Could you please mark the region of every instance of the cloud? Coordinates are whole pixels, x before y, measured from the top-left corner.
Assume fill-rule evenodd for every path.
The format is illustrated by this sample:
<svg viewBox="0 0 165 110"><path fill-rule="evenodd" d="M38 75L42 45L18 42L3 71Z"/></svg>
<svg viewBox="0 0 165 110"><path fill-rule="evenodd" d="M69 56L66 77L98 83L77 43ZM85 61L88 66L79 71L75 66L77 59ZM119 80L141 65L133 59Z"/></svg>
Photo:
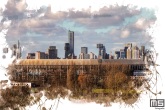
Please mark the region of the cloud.
<svg viewBox="0 0 165 110"><path fill-rule="evenodd" d="M141 9L136 9L135 7L131 8L128 6L117 6L119 5L111 6L105 6L101 8L97 11L91 11L91 7L84 9L80 10L76 10L72 8L67 11L62 11L52 12L51 6L43 6L36 10L28 10L25 0L8 0L6 5L6 9L2 11L3 18L1 21L0 27L1 29L5 28L4 22L11 20L10 26L6 27L8 30L7 37L6 35L7 42L13 42L13 39L20 39L25 48L25 52L32 51L36 51L41 49L41 51L46 51L46 48L50 45L56 45L59 50L59 54L63 56L64 52L63 47L64 49L64 44L69 39L67 38L68 34L67 32L70 28L70 30L75 31L75 46L75 51L78 56L78 54L81 46L88 46L93 51L97 52L95 45L98 43L102 43L106 45L108 51L115 47L115 46L123 44L129 42L138 42L144 44L147 42L150 44L151 37L146 33L146 29L150 27L156 20L153 10ZM34 42L35 45L31 45L27 42Z"/></svg>
<svg viewBox="0 0 165 110"><path fill-rule="evenodd" d="M4 17L6 17L10 20L23 18L25 11L27 7L27 5L25 1L26 0L8 0L7 4L5 6L6 8L4 12L3 13Z"/></svg>
<svg viewBox="0 0 165 110"><path fill-rule="evenodd" d="M122 38L126 38L130 35L130 31L128 30L122 30L121 33L120 37Z"/></svg>

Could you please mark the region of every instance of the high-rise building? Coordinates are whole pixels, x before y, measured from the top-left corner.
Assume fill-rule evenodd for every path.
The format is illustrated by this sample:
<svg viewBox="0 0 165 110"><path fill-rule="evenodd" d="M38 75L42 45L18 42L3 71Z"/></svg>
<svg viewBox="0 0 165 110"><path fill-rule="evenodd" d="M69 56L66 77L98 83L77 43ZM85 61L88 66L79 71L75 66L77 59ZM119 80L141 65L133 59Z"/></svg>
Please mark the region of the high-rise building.
<svg viewBox="0 0 165 110"><path fill-rule="evenodd" d="M101 56L101 49L103 48L103 44L97 44L97 47L99 50L98 56Z"/></svg>
<svg viewBox="0 0 165 110"><path fill-rule="evenodd" d="M132 59L139 59L140 55L140 52L138 47L136 46L134 46L132 50Z"/></svg>
<svg viewBox="0 0 165 110"><path fill-rule="evenodd" d="M35 53L28 53L27 55L27 59L35 59Z"/></svg>
<svg viewBox="0 0 165 110"><path fill-rule="evenodd" d="M48 52L45 52L45 59L49 59L49 57Z"/></svg>
<svg viewBox="0 0 165 110"><path fill-rule="evenodd" d="M145 54L145 46L141 46L140 55L143 60L144 60Z"/></svg>
<svg viewBox="0 0 165 110"><path fill-rule="evenodd" d="M97 48L99 49L98 58L101 59L105 59L106 57L106 49L104 45L102 44L97 44Z"/></svg>
<svg viewBox="0 0 165 110"><path fill-rule="evenodd" d="M127 58L127 52L128 46L125 46L124 48L125 58Z"/></svg>
<svg viewBox="0 0 165 110"><path fill-rule="evenodd" d="M65 43L65 48L64 46L65 54L65 58L68 58L68 56L70 52L70 47L69 43Z"/></svg>
<svg viewBox="0 0 165 110"><path fill-rule="evenodd" d="M81 47L81 53L88 54L88 48L86 47Z"/></svg>
<svg viewBox="0 0 165 110"><path fill-rule="evenodd" d="M127 52L127 59L132 59L132 48L130 47L128 47Z"/></svg>
<svg viewBox="0 0 165 110"><path fill-rule="evenodd" d="M16 56L17 59L21 58L21 49L20 44L18 39L18 44L14 44L12 47L12 56Z"/></svg>
<svg viewBox="0 0 165 110"><path fill-rule="evenodd" d="M120 51L115 51L115 58L118 59L120 58Z"/></svg>
<svg viewBox="0 0 165 110"><path fill-rule="evenodd" d="M69 29L68 34L68 38L70 50L70 54L74 56L74 31L70 31Z"/></svg>
<svg viewBox="0 0 165 110"><path fill-rule="evenodd" d="M125 57L125 53L124 49L120 49L120 59L124 59Z"/></svg>
<svg viewBox="0 0 165 110"><path fill-rule="evenodd" d="M49 59L57 59L57 51L56 46L49 46L48 51L48 55Z"/></svg>
<svg viewBox="0 0 165 110"><path fill-rule="evenodd" d="M132 43L128 43L124 46L127 47L131 47L132 49Z"/></svg>
<svg viewBox="0 0 165 110"><path fill-rule="evenodd" d="M43 52L37 51L35 54L35 59L45 59L45 52Z"/></svg>

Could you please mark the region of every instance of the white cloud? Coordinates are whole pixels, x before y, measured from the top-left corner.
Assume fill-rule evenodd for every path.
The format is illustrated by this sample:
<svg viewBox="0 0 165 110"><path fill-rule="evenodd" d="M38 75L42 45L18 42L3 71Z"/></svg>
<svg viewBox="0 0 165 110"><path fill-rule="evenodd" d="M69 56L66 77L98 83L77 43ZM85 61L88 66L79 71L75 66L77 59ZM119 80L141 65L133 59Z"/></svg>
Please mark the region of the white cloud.
<svg viewBox="0 0 165 110"><path fill-rule="evenodd" d="M121 38L125 38L129 37L130 33L130 31L128 30L122 30L121 32L121 36L120 34Z"/></svg>

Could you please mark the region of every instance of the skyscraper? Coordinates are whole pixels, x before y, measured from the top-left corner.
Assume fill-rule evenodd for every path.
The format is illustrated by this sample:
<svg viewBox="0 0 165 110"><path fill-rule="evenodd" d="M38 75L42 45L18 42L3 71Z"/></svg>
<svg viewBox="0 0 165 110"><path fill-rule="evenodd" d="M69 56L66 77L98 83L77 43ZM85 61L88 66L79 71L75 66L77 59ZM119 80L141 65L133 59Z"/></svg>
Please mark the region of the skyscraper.
<svg viewBox="0 0 165 110"><path fill-rule="evenodd" d="M144 60L145 54L145 46L141 46L140 55L143 60Z"/></svg>
<svg viewBox="0 0 165 110"><path fill-rule="evenodd" d="M125 46L124 50L125 52L125 58L130 59L132 59L132 43L127 43Z"/></svg>
<svg viewBox="0 0 165 110"><path fill-rule="evenodd" d="M18 55L16 55L17 59L21 58L21 49L19 39L18 41L17 50L16 54Z"/></svg>
<svg viewBox="0 0 165 110"><path fill-rule="evenodd" d="M57 59L57 51L56 46L49 46L48 53L49 60L50 59Z"/></svg>
<svg viewBox="0 0 165 110"><path fill-rule="evenodd" d="M16 56L17 59L21 58L21 49L20 44L18 39L18 44L14 44L12 48L12 56Z"/></svg>
<svg viewBox="0 0 165 110"><path fill-rule="evenodd" d="M86 47L81 47L81 53L87 54L88 52L88 48Z"/></svg>
<svg viewBox="0 0 165 110"><path fill-rule="evenodd" d="M120 51L115 51L115 55L116 59L119 59L120 57Z"/></svg>
<svg viewBox="0 0 165 110"><path fill-rule="evenodd" d="M70 47L69 43L65 43L65 48L64 46L65 54L65 58L69 58L68 57L70 51Z"/></svg>
<svg viewBox="0 0 165 110"><path fill-rule="evenodd" d="M140 51L139 53L139 48L136 46L134 46L132 50L132 58L135 59L139 59Z"/></svg>
<svg viewBox="0 0 165 110"><path fill-rule="evenodd" d="M125 46L124 48L125 58L127 58L127 52L128 46Z"/></svg>
<svg viewBox="0 0 165 110"><path fill-rule="evenodd" d="M128 43L124 46L131 47L132 49L132 43Z"/></svg>
<svg viewBox="0 0 165 110"><path fill-rule="evenodd" d="M120 58L123 59L125 58L125 53L124 49L120 49Z"/></svg>
<svg viewBox="0 0 165 110"><path fill-rule="evenodd" d="M128 47L127 52L127 59L132 59L132 48L130 47Z"/></svg>
<svg viewBox="0 0 165 110"><path fill-rule="evenodd" d="M106 57L106 49L104 45L102 44L97 44L97 48L99 48L98 58L105 59Z"/></svg>
<svg viewBox="0 0 165 110"><path fill-rule="evenodd" d="M70 31L69 29L68 34L68 38L70 50L70 53L73 57L74 55L74 31Z"/></svg>

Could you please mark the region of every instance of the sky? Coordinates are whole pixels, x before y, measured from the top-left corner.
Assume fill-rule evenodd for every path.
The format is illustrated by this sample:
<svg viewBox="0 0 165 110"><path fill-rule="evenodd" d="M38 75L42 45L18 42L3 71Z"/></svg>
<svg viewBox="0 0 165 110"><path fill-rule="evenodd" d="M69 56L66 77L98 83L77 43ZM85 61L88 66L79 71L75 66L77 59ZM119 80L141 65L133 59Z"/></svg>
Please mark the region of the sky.
<svg viewBox="0 0 165 110"><path fill-rule="evenodd" d="M75 31L75 54L78 56L81 50L81 47L85 46L88 47L88 52L92 52L98 55L98 50L96 47L96 43L103 43L105 46L108 54L112 53L116 50L122 49L126 43L131 42L135 45L139 46L144 45L148 47L153 46L152 37L147 31L155 22L156 20L155 12L154 8L138 7L135 5L129 4L125 4L126 1L124 0L120 3L114 3L112 6L113 1L110 2L106 0L104 0L101 2L93 0L80 1L74 0L66 1L62 0L58 1L54 0L47 0L40 2L39 0L35 0L35 4L32 0L4 0L4 5L1 4L1 14L0 20L1 22L0 29L7 28L8 30L6 37L7 43L11 46L19 40L21 44L23 52L22 56L24 59L27 53L39 51L46 51L50 45L56 46L58 50L58 56L62 58L64 57L64 43L68 42L68 30Z"/></svg>
<svg viewBox="0 0 165 110"><path fill-rule="evenodd" d="M82 0L84 1L70 0L69 1L63 0L58 1L56 0L43 0L41 3L41 0L14 0L1 0L0 7L0 74L0 80L7 79L5 68L14 60L11 57L11 49L7 55L5 60L1 56L5 54L1 50L5 47L9 47L13 44L20 40L23 47L24 55L28 52L34 52L38 50L45 51L49 45L56 45L59 50L60 50L58 54L59 56L63 57L64 51L64 43L68 41L67 34L68 29L75 31L75 51L77 56L80 52L80 46L88 46L89 50L97 54L96 43L102 43L106 45L107 53L113 50L122 48L124 43L129 42L133 42L139 45L148 45L148 47L152 46L156 49L156 53L158 53L158 57L155 63L161 65L156 68L160 74L158 74L158 85L157 83L158 93L160 90L163 94L158 95L158 99L165 99L164 81L165 79L164 70L163 66L164 64L163 60L165 55L163 50L164 40L164 33L165 19L164 12L165 8L163 2L160 0L145 0L141 2L134 0ZM151 98L155 99L156 97L146 90L141 96L139 100L133 106L133 108L120 103L112 103L112 106L108 107L103 107L103 105L92 103L84 103L86 102L78 103L73 102L66 99L60 101L58 110L63 110L70 109L74 110L81 109L98 109L107 110L111 109L122 110L139 110L143 109L150 110L156 110L148 105ZM49 105L54 102L50 100L47 104L48 107L50 107ZM36 109L37 105L34 106L26 109ZM155 90L155 86L152 86L154 92ZM152 79L155 80L155 74Z"/></svg>

